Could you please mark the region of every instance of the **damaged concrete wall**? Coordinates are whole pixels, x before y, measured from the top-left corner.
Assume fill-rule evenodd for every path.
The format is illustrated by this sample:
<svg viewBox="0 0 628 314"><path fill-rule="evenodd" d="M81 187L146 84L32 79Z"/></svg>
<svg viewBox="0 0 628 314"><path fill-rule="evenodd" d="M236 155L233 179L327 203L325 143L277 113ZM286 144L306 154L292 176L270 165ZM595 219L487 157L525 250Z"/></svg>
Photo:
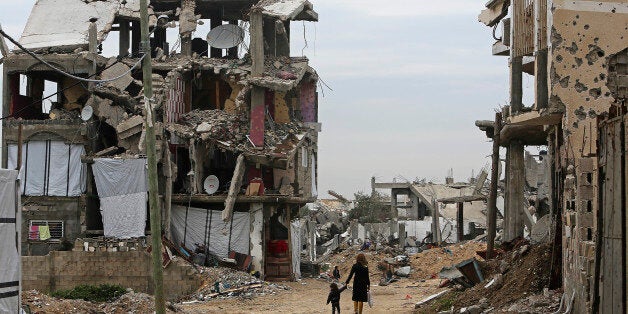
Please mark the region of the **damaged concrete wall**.
<svg viewBox="0 0 628 314"><path fill-rule="evenodd" d="M141 292L152 293L153 289L151 274L151 259L148 253L141 251L117 252L94 252L54 251L47 256L22 256L23 289L29 290L34 289L49 292L59 290L71 289L80 284L116 284ZM169 300L173 301L187 294L195 291L202 283L193 266L180 260L169 264L164 270L164 286L165 294Z"/></svg>
<svg viewBox="0 0 628 314"><path fill-rule="evenodd" d="M597 201L596 196L598 192L597 181L597 117L606 113L616 100L607 86L609 71L608 63L609 57L628 47L626 35L628 16L628 4L608 1L554 1L550 39L552 45L549 52L550 94L549 110L564 111L562 123L564 142L560 152L561 165L568 173L565 183L563 210L563 271L565 292L569 295L575 292L574 312L584 313L590 311L593 294L594 269L593 265L596 228Z"/></svg>

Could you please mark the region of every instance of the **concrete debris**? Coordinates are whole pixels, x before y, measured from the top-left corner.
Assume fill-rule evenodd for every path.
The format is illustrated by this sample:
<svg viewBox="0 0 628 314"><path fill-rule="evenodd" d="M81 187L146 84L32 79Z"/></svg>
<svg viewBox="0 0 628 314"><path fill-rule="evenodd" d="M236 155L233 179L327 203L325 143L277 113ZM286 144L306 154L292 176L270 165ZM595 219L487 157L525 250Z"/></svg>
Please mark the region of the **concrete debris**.
<svg viewBox="0 0 628 314"><path fill-rule="evenodd" d="M179 124L170 124L166 126L167 130L175 134L181 138L194 138L198 135L204 141L210 141L215 143L222 148L233 151L242 152L248 152L249 154L262 155L284 158L294 151L299 141L297 137L308 132L308 130L297 123L292 122L288 123L276 124L273 131L269 125L265 130L265 145L264 150L258 150L252 146L246 135L249 133L249 122L247 117L243 114L233 114L220 110L194 110L181 117Z"/></svg>
<svg viewBox="0 0 628 314"><path fill-rule="evenodd" d="M262 281L252 274L223 267L199 267L200 273L203 283L199 289L193 294L184 299L191 300L207 301L214 298L223 299L238 297L251 298L255 296L272 295L282 290L290 290L288 286L274 283L270 283Z"/></svg>
<svg viewBox="0 0 628 314"><path fill-rule="evenodd" d="M130 67L122 63L113 63L117 61L115 59L111 59L109 63L107 64L107 68L103 71L101 75L101 79L105 80L115 78L127 73L119 79L111 81L106 83L106 85L116 88L121 91L125 90L134 80L130 73Z"/></svg>
<svg viewBox="0 0 628 314"><path fill-rule="evenodd" d="M128 288L127 292L112 302L102 303L95 303L82 300L64 299L55 298L39 292L35 290L25 291L22 294L22 301L25 307L28 307L32 313L102 313L106 314L129 313L150 313L154 312L154 300L153 296L143 293L138 293ZM179 312L178 307L167 301L166 313L170 313Z"/></svg>
<svg viewBox="0 0 628 314"><path fill-rule="evenodd" d="M409 266L405 266L400 268L395 271L395 274L401 277L407 277L410 275L411 271L411 267Z"/></svg>

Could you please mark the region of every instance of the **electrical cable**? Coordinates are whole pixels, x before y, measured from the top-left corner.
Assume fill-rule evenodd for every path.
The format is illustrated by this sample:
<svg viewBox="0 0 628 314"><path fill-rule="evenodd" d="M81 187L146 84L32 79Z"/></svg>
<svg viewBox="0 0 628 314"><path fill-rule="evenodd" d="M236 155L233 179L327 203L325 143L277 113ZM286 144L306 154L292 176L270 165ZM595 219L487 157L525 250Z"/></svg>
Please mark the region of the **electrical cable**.
<svg viewBox="0 0 628 314"><path fill-rule="evenodd" d="M6 38L20 49L35 59L59 73L63 75L80 81L92 83L104 83L114 81L120 79L125 76L132 72L132 70L140 64L143 60L146 57L147 53L143 54L139 59L129 70L118 76L113 78L101 80L90 79L86 79L81 77L70 74L59 69L52 65L24 47L20 44L14 39L7 34L0 28L0 34Z"/></svg>

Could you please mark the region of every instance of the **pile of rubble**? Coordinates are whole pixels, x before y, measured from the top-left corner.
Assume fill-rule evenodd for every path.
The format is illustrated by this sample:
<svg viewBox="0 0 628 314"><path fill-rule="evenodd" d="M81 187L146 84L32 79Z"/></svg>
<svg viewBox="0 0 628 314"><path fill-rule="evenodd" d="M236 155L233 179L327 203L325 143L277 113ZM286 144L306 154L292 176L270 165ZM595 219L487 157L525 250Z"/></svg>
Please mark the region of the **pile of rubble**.
<svg viewBox="0 0 628 314"><path fill-rule="evenodd" d="M432 278L444 267L450 266L475 257L477 256L477 251L486 250L486 243L473 241L469 241L442 247L435 247L425 250L420 253L414 254L410 256L410 264L413 270L413 272L410 277L418 280Z"/></svg>
<svg viewBox="0 0 628 314"><path fill-rule="evenodd" d="M84 251L93 252L97 251L104 252L117 252L138 251L145 250L147 247L146 238L116 239L101 237L97 237L95 238L77 238L74 243L73 251Z"/></svg>
<svg viewBox="0 0 628 314"><path fill-rule="evenodd" d="M561 292L547 290L550 279L548 263L551 259L551 244L531 245L521 240L517 245L510 247L510 251L502 252L502 258L478 262L483 275L484 281L470 288L465 288L459 285L454 285L451 289L442 291L439 295L422 301L416 304L419 313L432 313L442 311L448 313L474 313L490 313L494 312L525 313L533 312L538 313L553 313L559 306Z"/></svg>
<svg viewBox="0 0 628 314"><path fill-rule="evenodd" d="M205 141L211 140L216 141L222 146L227 149L241 151L253 151L251 142L247 137L249 130L249 120L245 114L234 114L221 110L194 110L182 116L179 124L170 124L165 128L183 138L192 138L199 137ZM293 149L292 145L283 146L291 135L297 136L308 131L296 123L282 123L276 124L266 118L265 139L265 147L278 153L285 153L289 151ZM282 149L287 148L286 152Z"/></svg>
<svg viewBox="0 0 628 314"><path fill-rule="evenodd" d="M275 294L279 291L291 289L287 286L275 283L270 283L259 280L256 275L223 267L199 267L200 274L203 282L197 291L187 297L187 303L201 301L207 301L213 299L225 299L237 297L244 298L251 298L264 295Z"/></svg>
<svg viewBox="0 0 628 314"><path fill-rule="evenodd" d="M154 312L154 300L153 296L143 293L139 293L133 292L130 288L128 292L112 302L104 303L95 303L82 300L64 299L55 298L39 292L35 290L25 291L22 294L22 304L28 313L76 313L99 314L149 313ZM167 307L166 312L170 313L179 312L178 308L169 302L167 302Z"/></svg>

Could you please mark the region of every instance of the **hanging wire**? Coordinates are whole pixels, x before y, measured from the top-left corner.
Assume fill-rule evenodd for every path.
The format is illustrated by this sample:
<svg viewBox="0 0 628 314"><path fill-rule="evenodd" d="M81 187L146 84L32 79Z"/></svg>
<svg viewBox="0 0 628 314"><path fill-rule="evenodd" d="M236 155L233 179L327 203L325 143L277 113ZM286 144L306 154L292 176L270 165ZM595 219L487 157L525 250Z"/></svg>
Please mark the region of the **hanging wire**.
<svg viewBox="0 0 628 314"><path fill-rule="evenodd" d="M114 81L119 79L127 75L140 64L147 55L147 53L143 54L135 64L127 71L116 77L102 80L88 79L73 75L62 70L57 68L51 64L41 58L34 53L24 47L18 42L10 36L0 29L0 34L6 38L20 49L35 59L59 73L63 75L80 81L92 83L104 83Z"/></svg>
<svg viewBox="0 0 628 314"><path fill-rule="evenodd" d="M52 94L45 97L39 100L34 101L29 104L29 105L24 107L17 111L4 117L0 117L0 120L3 120L13 116L20 113L29 108L41 102L62 93L67 90L72 88L80 84L82 85L82 81L77 81L77 82ZM89 77L93 77L101 73L110 68L121 61L121 57L118 57L117 60L110 65L107 66L101 71L88 76L89 79Z"/></svg>

